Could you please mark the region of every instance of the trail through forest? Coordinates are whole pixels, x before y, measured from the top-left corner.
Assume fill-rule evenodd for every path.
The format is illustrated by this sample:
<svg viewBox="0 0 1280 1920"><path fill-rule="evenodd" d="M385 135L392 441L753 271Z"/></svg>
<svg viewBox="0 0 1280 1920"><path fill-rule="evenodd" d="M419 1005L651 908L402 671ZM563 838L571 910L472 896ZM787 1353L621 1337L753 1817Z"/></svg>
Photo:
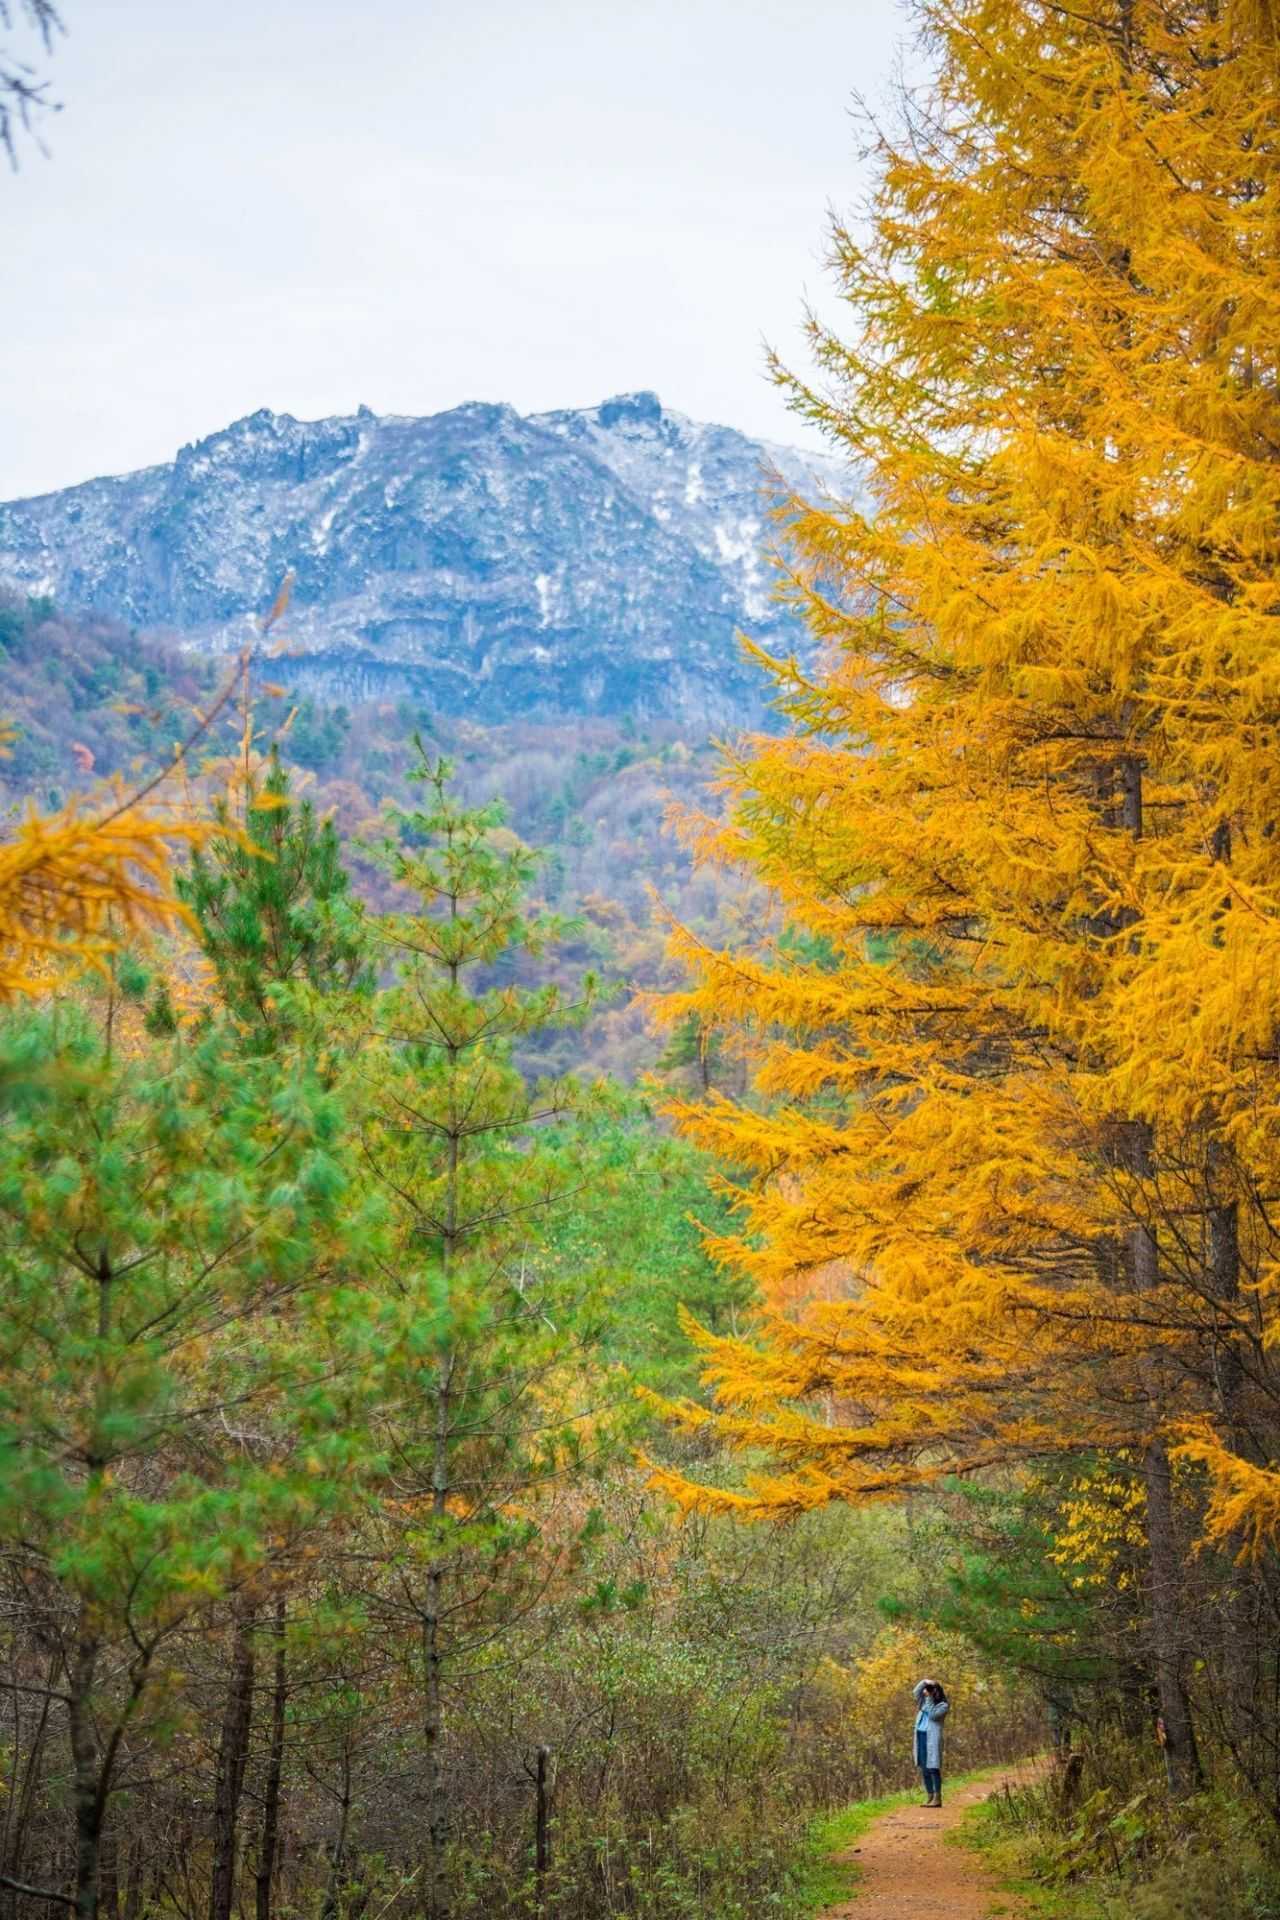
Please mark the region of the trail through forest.
<svg viewBox="0 0 1280 1920"><path fill-rule="evenodd" d="M856 1845L837 1855L838 1860L858 1866L861 1876L853 1897L826 1910L821 1920L985 1920L994 1913L1014 1918L1026 1911L1022 1903L1000 1889L995 1879L972 1853L944 1844L945 1835L957 1826L966 1809L1010 1785L1018 1784L1034 1772L1033 1762L963 1786L945 1798L942 1809L928 1809L921 1804L899 1807L879 1817Z"/></svg>

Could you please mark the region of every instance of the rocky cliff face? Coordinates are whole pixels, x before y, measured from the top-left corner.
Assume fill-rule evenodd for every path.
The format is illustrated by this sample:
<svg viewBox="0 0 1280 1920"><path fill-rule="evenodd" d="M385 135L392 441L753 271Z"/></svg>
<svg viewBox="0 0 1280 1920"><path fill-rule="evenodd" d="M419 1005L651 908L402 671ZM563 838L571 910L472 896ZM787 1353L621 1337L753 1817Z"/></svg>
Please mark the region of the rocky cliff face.
<svg viewBox="0 0 1280 1920"><path fill-rule="evenodd" d="M756 719L767 689L734 640L739 628L778 652L804 648L804 636L770 599L768 497L777 480L805 492L840 484L826 463L667 411L652 393L630 393L591 409L522 417L508 406L472 404L427 419L358 414L307 423L263 410L180 452L173 464L0 506L0 582L216 649L237 645L289 567L297 576L287 629L288 677L334 699L409 693L435 709L489 722L579 713L664 718L712 728Z"/></svg>

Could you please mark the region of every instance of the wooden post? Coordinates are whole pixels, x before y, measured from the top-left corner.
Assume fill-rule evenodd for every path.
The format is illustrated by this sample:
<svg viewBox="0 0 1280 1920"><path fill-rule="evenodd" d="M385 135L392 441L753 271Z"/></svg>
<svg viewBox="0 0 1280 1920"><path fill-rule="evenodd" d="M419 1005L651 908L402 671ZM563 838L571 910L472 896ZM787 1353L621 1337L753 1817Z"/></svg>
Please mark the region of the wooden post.
<svg viewBox="0 0 1280 1920"><path fill-rule="evenodd" d="M527 1760L523 1762L525 1771L535 1786L535 1856L534 1860L537 1909L542 1912L545 1894L545 1878L550 1862L549 1808L551 1785L551 1750L544 1744L535 1749L535 1765L530 1767Z"/></svg>
<svg viewBox="0 0 1280 1920"><path fill-rule="evenodd" d="M540 1746L537 1750L536 1783L536 1829L535 1866L540 1888L549 1864L549 1824L548 1777L550 1750L545 1746Z"/></svg>

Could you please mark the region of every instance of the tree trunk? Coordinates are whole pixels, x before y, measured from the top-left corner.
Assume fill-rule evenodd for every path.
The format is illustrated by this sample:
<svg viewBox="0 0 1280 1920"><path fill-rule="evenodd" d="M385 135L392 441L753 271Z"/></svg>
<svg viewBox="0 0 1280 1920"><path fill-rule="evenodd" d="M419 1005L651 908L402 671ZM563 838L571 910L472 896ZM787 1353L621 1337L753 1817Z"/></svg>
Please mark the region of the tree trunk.
<svg viewBox="0 0 1280 1920"><path fill-rule="evenodd" d="M448 1809L442 1747L444 1724L440 1631L444 1573L442 1567L433 1564L427 1575L423 1619L424 1699L423 1733L426 1747L429 1872L426 1909L432 1920L446 1920L448 1904L445 1858L448 1833Z"/></svg>
<svg viewBox="0 0 1280 1920"><path fill-rule="evenodd" d="M446 1867L449 1811L443 1752L444 1723L442 1622L446 1564L438 1559L428 1569L423 1606L424 1706L423 1730L426 1748L429 1870L427 1911L431 1920L447 1920L449 1902ZM445 1524L450 1486L450 1452L454 1356L451 1352L440 1360L437 1376L432 1478L432 1510L437 1526ZM456 1159L450 1171L456 1179ZM454 1201L450 1194L451 1219Z"/></svg>
<svg viewBox="0 0 1280 1920"><path fill-rule="evenodd" d="M237 1821L251 1730L254 1670L254 1607L237 1602L232 1613L234 1625L231 1675L227 1692L216 1767L212 1838L212 1858L209 1913L210 1920L230 1920L235 1889Z"/></svg>
<svg viewBox="0 0 1280 1920"><path fill-rule="evenodd" d="M60 1661L56 1652L50 1657L45 1676L45 1691L36 1728L27 1757L20 1790L17 1786L18 1737L15 1723L12 1790L6 1802L6 1837L4 1853L0 1858L0 1868L13 1880L25 1879L23 1867L27 1834L35 1801L36 1788L41 1776L45 1744L48 1734L51 1694L58 1678ZM17 1915L17 1892L8 1890L8 1905L11 1915Z"/></svg>
<svg viewBox="0 0 1280 1920"><path fill-rule="evenodd" d="M1171 1790L1180 1798L1197 1791L1204 1782L1183 1671L1183 1653L1178 1623L1181 1566L1176 1535L1170 1465L1164 1438L1155 1434L1148 1444L1144 1460L1146 1495L1146 1527L1149 1555L1149 1618L1164 1736L1164 1748Z"/></svg>
<svg viewBox="0 0 1280 1920"><path fill-rule="evenodd" d="M124 1905L124 1920L140 1920L144 1890L143 1867L143 1852L141 1846L135 1841L128 1850Z"/></svg>
<svg viewBox="0 0 1280 1920"><path fill-rule="evenodd" d="M341 1892L345 1877L351 1802L351 1756L349 1742L344 1742L342 1784L339 1799L339 1814L337 1827L331 1846L330 1871L321 1910L321 1920L336 1920Z"/></svg>
<svg viewBox="0 0 1280 1920"><path fill-rule="evenodd" d="M1169 1457L1160 1428L1164 1390L1159 1359L1149 1355L1141 1364L1141 1378L1148 1403L1151 1432L1144 1454L1145 1530L1148 1554L1148 1633L1157 1686L1170 1787L1179 1797L1195 1791L1203 1782L1186 1687L1179 1621L1181 1557L1178 1544ZM1159 1282L1159 1256L1156 1236L1150 1227L1140 1223L1130 1234L1131 1279L1135 1292L1151 1291ZM1153 1173L1151 1130L1144 1122L1132 1122L1126 1128L1125 1159L1131 1173L1149 1179Z"/></svg>
<svg viewBox="0 0 1280 1920"><path fill-rule="evenodd" d="M1271 1751L1271 1740L1259 1724L1254 1704L1267 1648L1257 1617L1257 1593L1241 1534L1234 1534L1225 1541L1220 1645L1216 1665L1220 1680L1217 1688L1225 1740L1245 1776L1257 1784L1259 1757ZM1208 1261L1211 1298L1223 1308L1222 1320L1213 1330L1213 1386L1222 1430L1232 1450L1247 1457L1251 1449L1242 1414L1245 1366L1240 1349L1244 1336L1238 1328L1240 1289L1239 1205L1228 1189L1227 1153L1212 1145L1208 1157Z"/></svg>
<svg viewBox="0 0 1280 1920"><path fill-rule="evenodd" d="M1213 1302L1223 1309L1220 1319L1215 1311L1212 1341L1213 1390L1223 1433L1234 1452L1245 1453L1249 1444L1241 1416L1245 1366L1242 1350L1247 1338L1239 1326L1241 1264L1238 1185L1229 1150L1220 1140L1210 1139L1206 1155L1208 1291ZM1236 1534L1226 1541L1225 1595L1221 1613L1221 1638L1217 1664L1224 1738L1246 1778L1255 1779L1259 1728L1254 1704L1265 1640L1259 1633L1255 1606L1256 1594L1246 1567L1245 1540ZM1211 856L1225 869L1231 868L1232 834L1229 819L1219 819L1211 838ZM1232 895L1224 890L1215 919L1214 944L1225 943L1227 918L1233 907Z"/></svg>
<svg viewBox="0 0 1280 1920"><path fill-rule="evenodd" d="M545 1746L539 1746L536 1755L535 1788L535 1873L537 1907L540 1914L544 1911L547 1873L550 1865L550 1750Z"/></svg>
<svg viewBox="0 0 1280 1920"><path fill-rule="evenodd" d="M427 1569L421 1615L423 1647L423 1732L426 1751L428 1854L427 1913L431 1920L446 1920L449 1905L446 1866L449 1812L443 1753L444 1720L442 1623L446 1564L438 1558ZM450 1483L450 1442L454 1356L451 1352L440 1359L436 1372L432 1467L432 1516L438 1528L445 1524ZM450 1266L446 1257L446 1277Z"/></svg>
<svg viewBox="0 0 1280 1920"><path fill-rule="evenodd" d="M104 1823L100 1846L99 1873L99 1908L101 1920L119 1920L120 1908L119 1896L118 1839L114 1823Z"/></svg>
<svg viewBox="0 0 1280 1920"><path fill-rule="evenodd" d="M424 1735L427 1763L428 1835L429 1872L427 1910L431 1920L447 1920L449 1902L446 1867L449 1813L443 1754L444 1725L442 1623L445 1563L437 1558L428 1569L423 1614L424 1696ZM451 1475L452 1397L456 1356L452 1350L441 1354L436 1371L431 1483L433 1520L442 1529L447 1517ZM441 1257L442 1278L448 1312L457 1236L461 1137L456 1114L450 1115L455 1128L449 1135ZM450 967L451 984L457 988L457 967ZM456 897L451 901L451 912L456 916Z"/></svg>
<svg viewBox="0 0 1280 1920"><path fill-rule="evenodd" d="M1223 1328L1215 1328L1214 1354L1215 1384L1220 1412L1233 1448L1240 1449L1239 1402L1244 1373L1235 1323L1240 1291L1239 1207L1229 1152L1219 1140L1210 1140L1206 1156L1209 1280L1212 1297L1225 1308ZM1229 821L1221 820L1214 829L1210 846L1214 859L1226 869L1231 865L1232 839ZM1220 945L1225 937L1225 920L1232 907L1231 895L1225 893L1216 917L1215 942Z"/></svg>
<svg viewBox="0 0 1280 1920"><path fill-rule="evenodd" d="M75 1894L78 1920L98 1920L99 1855L103 1810L100 1791L99 1758L92 1717L92 1696L96 1678L99 1644L89 1627L87 1606L82 1603L79 1627L68 1676L68 1725L72 1759L76 1844Z"/></svg>
<svg viewBox="0 0 1280 1920"><path fill-rule="evenodd" d="M1158 1358L1149 1355L1140 1368L1152 1426L1143 1461L1146 1500L1145 1527L1148 1552L1148 1616L1151 1651L1155 1666L1165 1755L1171 1789L1179 1798L1196 1791L1203 1780L1185 1680L1179 1621L1181 1567L1168 1451L1160 1428L1165 1388ZM1159 1285L1159 1251L1155 1231L1142 1222L1134 1226L1130 1238L1132 1285L1139 1294ZM1144 821L1142 762L1131 754L1121 762L1122 826L1135 840L1143 837ZM1126 1164L1133 1175L1150 1183L1154 1177L1153 1132L1148 1121L1132 1121L1126 1126Z"/></svg>
<svg viewBox="0 0 1280 1920"><path fill-rule="evenodd" d="M1244 1371L1232 1324L1239 1297L1240 1262L1238 1228L1238 1203L1232 1199L1211 1203L1209 1214L1209 1263L1213 1297L1227 1309L1225 1330L1218 1330L1215 1340L1215 1383L1220 1411L1233 1445L1239 1446L1239 1400Z"/></svg>
<svg viewBox="0 0 1280 1920"><path fill-rule="evenodd" d="M271 1738L264 1794L261 1832L256 1879L256 1920L271 1920L273 1883L277 1856L287 1697L286 1600L281 1594L276 1600L274 1621L275 1645L272 1702Z"/></svg>

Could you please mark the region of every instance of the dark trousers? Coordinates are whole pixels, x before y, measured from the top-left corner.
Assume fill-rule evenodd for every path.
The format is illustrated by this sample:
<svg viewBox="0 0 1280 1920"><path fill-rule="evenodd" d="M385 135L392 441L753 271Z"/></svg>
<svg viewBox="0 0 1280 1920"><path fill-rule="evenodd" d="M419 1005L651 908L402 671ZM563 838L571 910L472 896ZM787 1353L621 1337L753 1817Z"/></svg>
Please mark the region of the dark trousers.
<svg viewBox="0 0 1280 1920"><path fill-rule="evenodd" d="M932 1796L940 1796L941 1792L942 1776L940 1768L931 1768L926 1765L927 1747L927 1733L921 1730L916 1732L916 1759L926 1793Z"/></svg>

